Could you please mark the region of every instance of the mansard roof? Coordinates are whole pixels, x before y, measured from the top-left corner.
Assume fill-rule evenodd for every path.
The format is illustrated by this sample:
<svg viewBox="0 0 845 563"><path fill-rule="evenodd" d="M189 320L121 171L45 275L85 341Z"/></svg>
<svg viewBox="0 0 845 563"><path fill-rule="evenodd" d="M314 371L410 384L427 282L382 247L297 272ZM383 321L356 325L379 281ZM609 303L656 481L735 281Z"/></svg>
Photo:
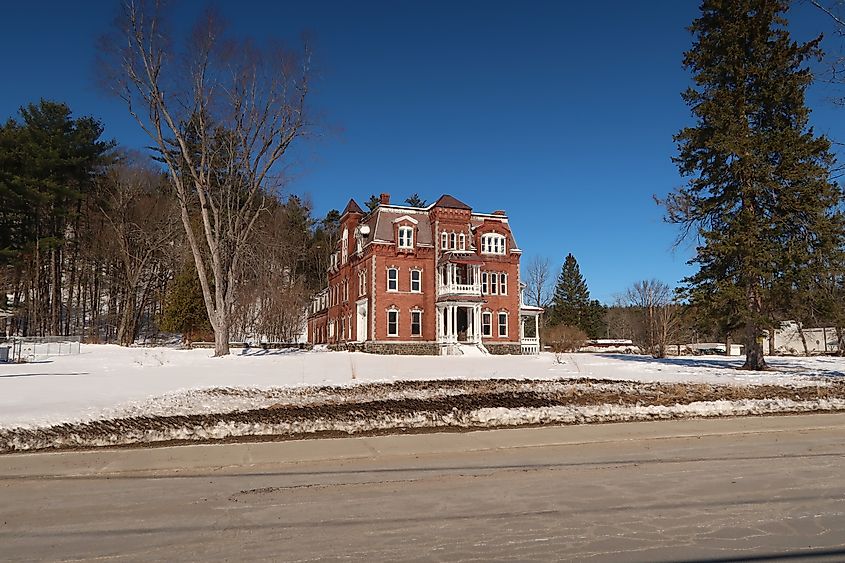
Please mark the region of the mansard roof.
<svg viewBox="0 0 845 563"><path fill-rule="evenodd" d="M341 215L345 215L349 213L353 213L362 214L364 213L360 206L356 203L354 199L350 199L347 205L343 211Z"/></svg>
<svg viewBox="0 0 845 563"><path fill-rule="evenodd" d="M418 230L416 245L430 246L433 244L432 237L432 229L430 219L428 213L424 212L413 212L408 208L383 207L381 206L374 210L375 221L374 234L374 240L385 242L395 242L394 227L394 222L399 219L407 218L416 223ZM367 221L372 224L372 218Z"/></svg>
<svg viewBox="0 0 845 563"><path fill-rule="evenodd" d="M448 194L444 194L435 202L434 207L443 207L457 209L470 210L471 212L471 207Z"/></svg>

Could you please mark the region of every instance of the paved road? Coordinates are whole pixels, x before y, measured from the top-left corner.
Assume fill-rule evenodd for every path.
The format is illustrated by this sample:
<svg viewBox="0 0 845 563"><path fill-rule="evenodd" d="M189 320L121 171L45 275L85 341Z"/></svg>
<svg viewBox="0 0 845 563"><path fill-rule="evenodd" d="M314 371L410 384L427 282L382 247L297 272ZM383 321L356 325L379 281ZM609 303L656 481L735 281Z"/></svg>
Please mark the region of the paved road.
<svg viewBox="0 0 845 563"><path fill-rule="evenodd" d="M484 561L529 560L650 561L709 561L748 560L765 555L785 560L844 561L845 549L845 415L810 416L627 424L267 444L191 447L109 452L0 456L0 560L106 559L119 561L228 560Z"/></svg>

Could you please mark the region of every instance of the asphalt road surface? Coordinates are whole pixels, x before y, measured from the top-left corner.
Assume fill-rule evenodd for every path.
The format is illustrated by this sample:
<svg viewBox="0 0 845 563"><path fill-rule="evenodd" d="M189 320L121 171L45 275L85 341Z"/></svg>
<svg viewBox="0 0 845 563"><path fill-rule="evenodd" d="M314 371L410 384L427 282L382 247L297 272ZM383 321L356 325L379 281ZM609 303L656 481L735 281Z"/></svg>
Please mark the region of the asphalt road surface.
<svg viewBox="0 0 845 563"><path fill-rule="evenodd" d="M201 446L103 452L0 456L0 560L231 561L258 560L299 561L501 561L524 560L651 561L845 561L845 415L809 415L805 416L624 424L277 443Z"/></svg>

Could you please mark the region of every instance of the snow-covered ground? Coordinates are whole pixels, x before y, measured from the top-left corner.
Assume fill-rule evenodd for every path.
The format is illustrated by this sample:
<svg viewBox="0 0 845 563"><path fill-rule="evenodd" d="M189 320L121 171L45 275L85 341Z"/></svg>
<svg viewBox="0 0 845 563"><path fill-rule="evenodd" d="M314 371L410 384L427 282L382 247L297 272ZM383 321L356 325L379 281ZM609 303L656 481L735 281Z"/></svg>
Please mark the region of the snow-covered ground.
<svg viewBox="0 0 845 563"><path fill-rule="evenodd" d="M44 362L25 364L0 364L0 428L41 427L51 424L86 421L142 414L199 413L268 406L252 403L248 393L230 397L204 393L198 390L216 388L261 389L356 385L362 383L417 380L513 378L539 380L582 378L678 383L819 385L819 379L845 377L845 359L828 357L806 358L769 358L773 371L763 372L737 371L743 359L714 356L657 360L641 356L579 354L563 355L560 364L554 355L526 356L442 357L383 356L358 353L315 351L236 351L227 358L212 358L210 350L178 350L166 348L124 348L108 345L83 345L80 355L56 357Z"/></svg>

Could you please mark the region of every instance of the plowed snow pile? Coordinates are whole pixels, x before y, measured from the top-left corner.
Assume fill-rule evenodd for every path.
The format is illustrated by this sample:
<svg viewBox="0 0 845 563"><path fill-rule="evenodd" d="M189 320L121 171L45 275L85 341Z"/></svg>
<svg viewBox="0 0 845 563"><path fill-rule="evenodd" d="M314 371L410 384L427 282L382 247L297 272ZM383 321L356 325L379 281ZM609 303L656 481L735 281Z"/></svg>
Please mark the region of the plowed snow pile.
<svg viewBox="0 0 845 563"><path fill-rule="evenodd" d="M280 439L369 433L483 428L535 424L562 424L714 416L845 410L845 361L838 358L771 358L771 372L745 372L736 370L742 359L717 357L658 360L637 356L568 355L559 359L551 355L496 357L397 357L328 352L247 352L216 360L206 350L128 349L111 346L85 346L80 356L56 358L48 363L0 366L0 452L257 437Z"/></svg>

